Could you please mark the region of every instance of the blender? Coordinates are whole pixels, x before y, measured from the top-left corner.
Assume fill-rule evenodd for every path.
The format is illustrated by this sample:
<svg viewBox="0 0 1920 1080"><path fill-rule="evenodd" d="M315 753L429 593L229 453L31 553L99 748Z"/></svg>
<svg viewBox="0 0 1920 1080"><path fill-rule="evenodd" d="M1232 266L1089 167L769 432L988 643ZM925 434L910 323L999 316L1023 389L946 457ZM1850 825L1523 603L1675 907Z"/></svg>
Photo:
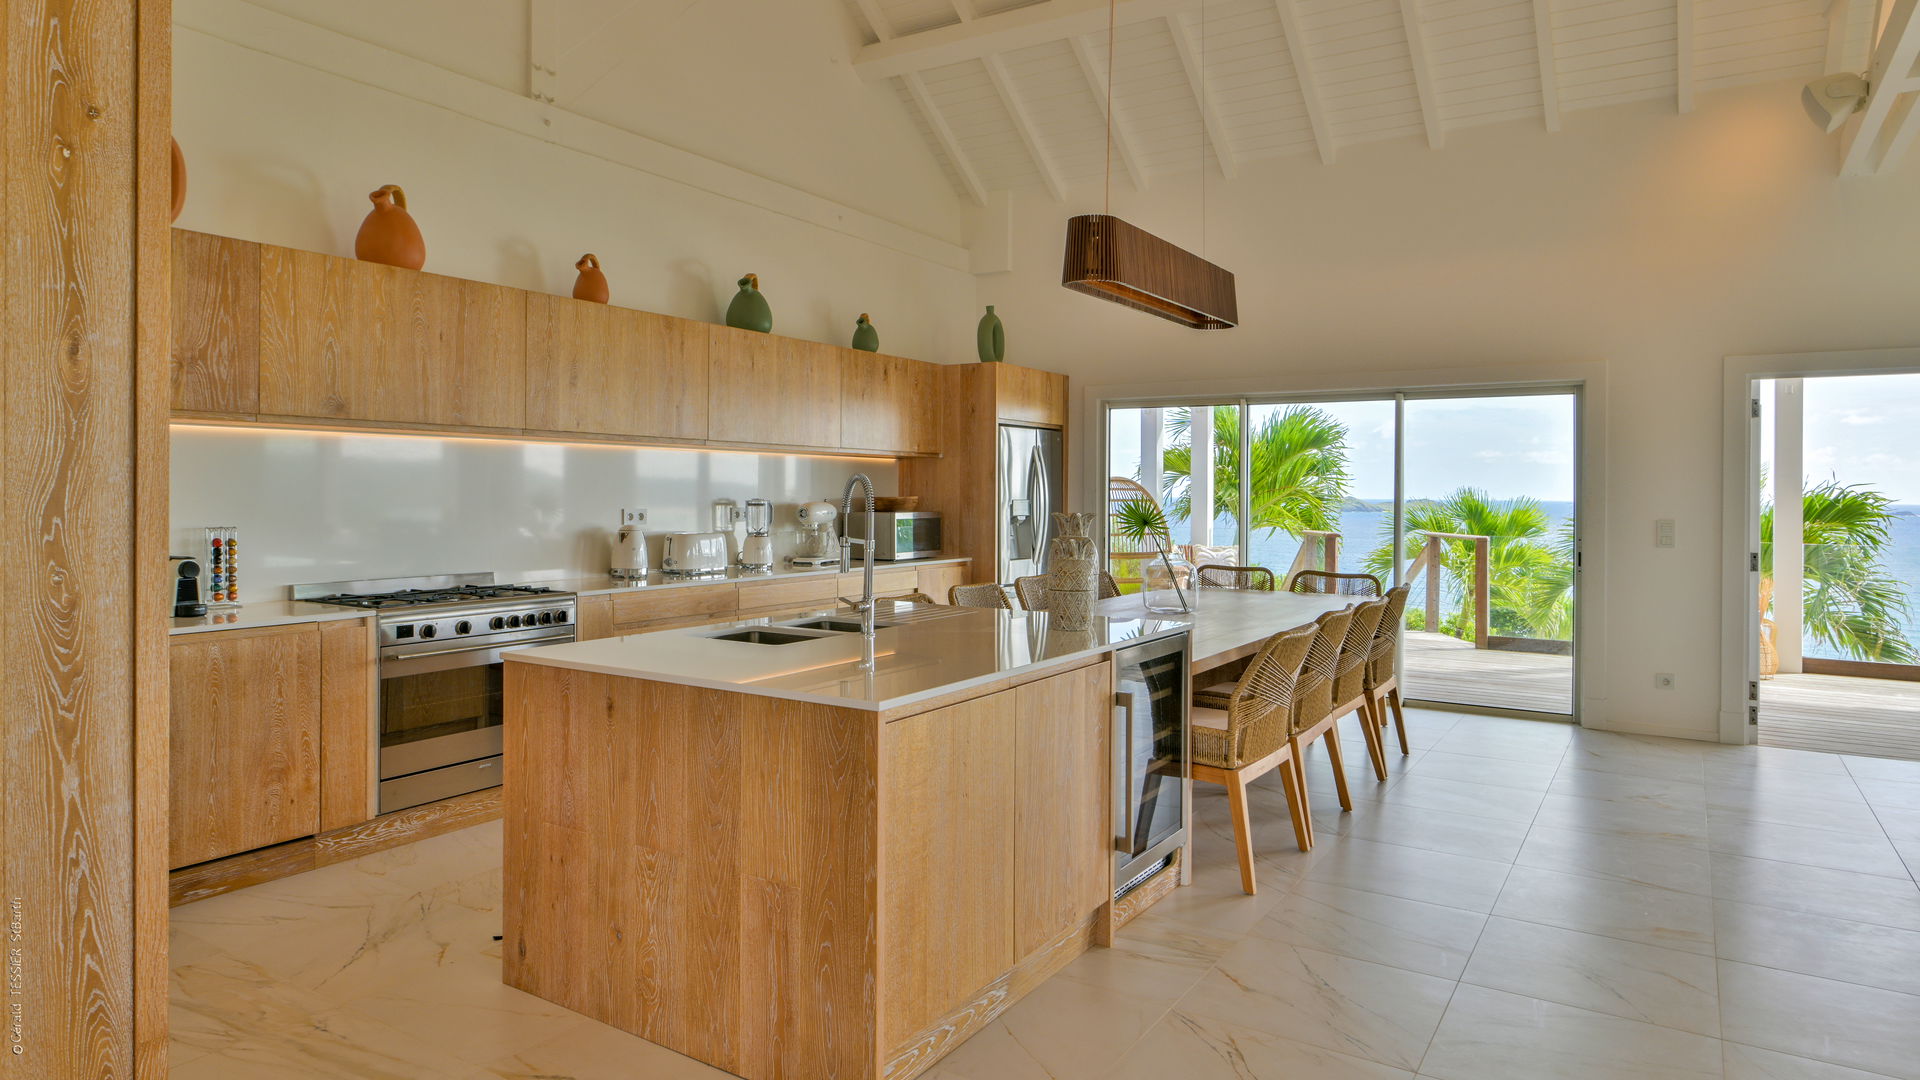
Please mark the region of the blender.
<svg viewBox="0 0 1920 1080"><path fill-rule="evenodd" d="M746 534L740 549L739 564L742 569L753 571L770 571L774 565L773 546L771 537L772 519L772 505L767 499L753 498L745 502L745 518Z"/></svg>

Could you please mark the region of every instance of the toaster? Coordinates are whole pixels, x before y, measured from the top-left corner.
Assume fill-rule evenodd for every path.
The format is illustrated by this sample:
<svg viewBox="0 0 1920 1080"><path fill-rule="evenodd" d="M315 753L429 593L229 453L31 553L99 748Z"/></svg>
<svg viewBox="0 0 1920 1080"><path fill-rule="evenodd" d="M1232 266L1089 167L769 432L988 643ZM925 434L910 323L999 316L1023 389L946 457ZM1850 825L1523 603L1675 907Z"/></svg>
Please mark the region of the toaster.
<svg viewBox="0 0 1920 1080"><path fill-rule="evenodd" d="M660 568L664 573L681 576L725 574L728 570L729 552L726 534L721 532L677 532L664 535Z"/></svg>

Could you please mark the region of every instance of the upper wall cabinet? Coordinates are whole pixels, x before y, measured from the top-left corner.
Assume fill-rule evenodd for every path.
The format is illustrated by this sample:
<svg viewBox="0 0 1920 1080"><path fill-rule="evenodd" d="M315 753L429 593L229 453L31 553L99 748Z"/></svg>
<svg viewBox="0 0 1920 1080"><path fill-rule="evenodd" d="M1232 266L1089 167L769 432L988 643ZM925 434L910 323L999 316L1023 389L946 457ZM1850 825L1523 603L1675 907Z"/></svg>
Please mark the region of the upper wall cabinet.
<svg viewBox="0 0 1920 1080"><path fill-rule="evenodd" d="M841 351L834 346L713 325L710 330L708 418L710 440L745 444L832 448L841 447Z"/></svg>
<svg viewBox="0 0 1920 1080"><path fill-rule="evenodd" d="M993 365L998 416L1000 420L1037 425L1065 427L1067 420L1067 377L1056 373L1004 364Z"/></svg>
<svg viewBox="0 0 1920 1080"><path fill-rule="evenodd" d="M700 440L708 438L708 325L683 319L540 294L528 294L527 325L526 428L537 430Z"/></svg>
<svg viewBox="0 0 1920 1080"><path fill-rule="evenodd" d="M176 232L172 255L172 298L171 409L180 412L248 415L258 412L260 244L191 232Z"/></svg>
<svg viewBox="0 0 1920 1080"><path fill-rule="evenodd" d="M261 318L259 411L262 415L473 427L520 428L524 421L526 302L519 290L342 258L265 246L260 260Z"/></svg>
<svg viewBox="0 0 1920 1080"><path fill-rule="evenodd" d="M841 444L844 448L891 450L918 453L937 453L940 449L939 416L935 366L914 360L842 349L841 391L842 395Z"/></svg>

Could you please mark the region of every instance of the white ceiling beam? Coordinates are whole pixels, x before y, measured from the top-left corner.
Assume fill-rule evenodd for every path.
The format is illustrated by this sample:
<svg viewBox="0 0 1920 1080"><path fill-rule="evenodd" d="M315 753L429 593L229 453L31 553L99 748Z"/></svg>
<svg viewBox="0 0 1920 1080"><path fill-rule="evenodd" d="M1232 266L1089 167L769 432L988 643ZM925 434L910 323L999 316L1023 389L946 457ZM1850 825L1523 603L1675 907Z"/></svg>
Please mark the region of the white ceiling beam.
<svg viewBox="0 0 1920 1080"><path fill-rule="evenodd" d="M1833 73L1845 70L1851 33L1854 0L1829 0L1827 11L1827 35L1824 72Z"/></svg>
<svg viewBox="0 0 1920 1080"><path fill-rule="evenodd" d="M557 77L563 47L559 41L556 26L559 5L566 0L529 0L528 97L546 104L554 104L558 90Z"/></svg>
<svg viewBox="0 0 1920 1080"><path fill-rule="evenodd" d="M1678 113L1685 114L1693 111L1695 94L1696 28L1695 0L1676 0L1677 57L1676 74L1676 105Z"/></svg>
<svg viewBox="0 0 1920 1080"><path fill-rule="evenodd" d="M895 36L890 23L880 9L876 0L855 0L858 7L878 41L882 43L889 41Z"/></svg>
<svg viewBox="0 0 1920 1080"><path fill-rule="evenodd" d="M1204 72L1198 59L1192 36L1178 15L1166 17L1166 23L1202 119L1204 136L1211 144L1223 176L1230 179L1236 175L1237 167L1218 120L1218 111Z"/></svg>
<svg viewBox="0 0 1920 1080"><path fill-rule="evenodd" d="M1118 114L1118 106L1109 109L1108 87L1103 66L1095 60L1093 48L1088 39L1077 35L1071 41L1077 60L1096 103L1111 131L1113 151L1119 158L1135 190L1145 191L1146 179L1132 147L1132 141Z"/></svg>
<svg viewBox="0 0 1920 1080"><path fill-rule="evenodd" d="M961 22L970 22L977 16L971 0L949 0Z"/></svg>
<svg viewBox="0 0 1920 1080"><path fill-rule="evenodd" d="M1558 71L1553 18L1552 0L1533 0L1533 9L1544 124L1549 133L1561 131L1561 111L1559 97Z"/></svg>
<svg viewBox="0 0 1920 1080"><path fill-rule="evenodd" d="M961 180L970 198L976 205L985 206L987 202L986 190L955 135L934 102L920 75L916 73L908 73L902 77L911 97L922 113Z"/></svg>
<svg viewBox="0 0 1920 1080"><path fill-rule="evenodd" d="M1322 94L1304 33L1300 26L1295 0L1275 0L1276 12L1282 26L1285 43L1319 155L1324 164L1334 164L1335 148Z"/></svg>
<svg viewBox="0 0 1920 1080"><path fill-rule="evenodd" d="M1104 33L1109 21L1108 0L1051 0L907 35L859 48L854 57L853 69L865 80L871 81L973 60L1083 34ZM1117 20L1120 25L1131 25L1198 8L1202 0L1118 0Z"/></svg>
<svg viewBox="0 0 1920 1080"><path fill-rule="evenodd" d="M1920 90L1920 82L1913 78L1916 62L1920 60L1920 12L1915 11L1920 0L1896 0L1889 9L1875 49L1869 79L1871 90L1865 105L1843 135L1842 175L1860 176L1876 174L1891 161L1897 161L1905 149L1898 142L1913 135L1911 95Z"/></svg>
<svg viewBox="0 0 1920 1080"><path fill-rule="evenodd" d="M1399 0L1405 35L1414 72L1416 90L1430 147L1437 150L1442 148L1444 141L1444 126L1440 111L1437 90L1434 84L1430 54L1417 0Z"/></svg>
<svg viewBox="0 0 1920 1080"><path fill-rule="evenodd" d="M1038 132L1000 57L992 56L984 60L988 76L999 99L1049 192L1056 201L1065 201L1065 188L1060 177L1040 142Z"/></svg>

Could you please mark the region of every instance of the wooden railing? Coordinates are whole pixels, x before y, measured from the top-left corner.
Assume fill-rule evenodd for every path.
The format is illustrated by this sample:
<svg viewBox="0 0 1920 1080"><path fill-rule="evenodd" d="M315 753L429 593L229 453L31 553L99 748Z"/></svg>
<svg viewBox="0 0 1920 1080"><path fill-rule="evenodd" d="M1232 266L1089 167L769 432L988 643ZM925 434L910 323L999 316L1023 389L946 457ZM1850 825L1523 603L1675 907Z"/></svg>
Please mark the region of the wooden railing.
<svg viewBox="0 0 1920 1080"><path fill-rule="evenodd" d="M1490 642L1490 559L1491 538L1485 535L1420 532L1413 535L1421 539L1420 550L1408 567L1405 580L1410 586L1423 570L1427 575L1425 598L1425 629L1429 632L1440 632L1446 541L1467 541L1473 544L1473 583L1474 643L1476 649L1488 649Z"/></svg>
<svg viewBox="0 0 1920 1080"><path fill-rule="evenodd" d="M1286 574L1281 577L1281 582L1290 582L1296 572L1309 569L1338 572L1339 551L1342 534L1338 532L1313 530L1303 530L1300 534L1301 542L1293 561Z"/></svg>

